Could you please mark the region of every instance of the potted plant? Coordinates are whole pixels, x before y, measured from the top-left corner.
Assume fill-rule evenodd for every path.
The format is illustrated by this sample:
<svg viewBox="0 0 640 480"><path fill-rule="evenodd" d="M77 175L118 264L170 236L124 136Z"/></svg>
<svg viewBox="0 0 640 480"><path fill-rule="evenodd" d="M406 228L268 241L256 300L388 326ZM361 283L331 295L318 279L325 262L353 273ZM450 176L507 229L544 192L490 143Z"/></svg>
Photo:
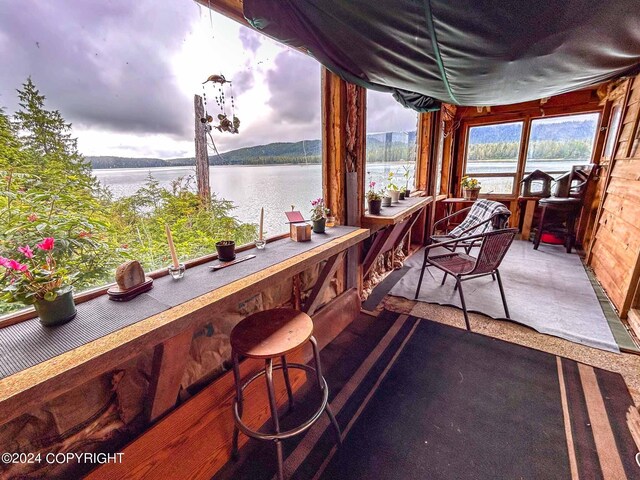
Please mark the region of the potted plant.
<svg viewBox="0 0 640 480"><path fill-rule="evenodd" d="M410 164L408 164L403 166L404 171L403 176L405 180L405 185L404 194L405 198L409 198L411 191L409 187L409 180L411 175L411 171Z"/></svg>
<svg viewBox="0 0 640 480"><path fill-rule="evenodd" d="M366 197L368 204L368 208L369 214L374 215L379 215L382 203L382 197L381 193L375 190L376 182L372 181L369 184L369 189L366 193Z"/></svg>
<svg viewBox="0 0 640 480"><path fill-rule="evenodd" d="M47 237L37 244L33 250L29 245L18 247L19 260L0 257L0 266L4 267L4 273L2 277L2 284L6 285L2 290L3 294L2 299L11 303L21 303L34 306L42 324L46 326L53 326L65 323L73 319L76 315L72 284L77 274L70 274L65 268L58 265L56 261L54 248L55 242L53 237Z"/></svg>
<svg viewBox="0 0 640 480"><path fill-rule="evenodd" d="M387 193L390 198L391 196L391 203L398 203L400 194L400 188L395 184L394 177L394 173L389 171L387 182Z"/></svg>
<svg viewBox="0 0 640 480"><path fill-rule="evenodd" d="M225 262L234 260L236 258L235 247L235 241L231 240L222 240L216 243L216 249L218 256L218 260Z"/></svg>
<svg viewBox="0 0 640 480"><path fill-rule="evenodd" d="M382 198L382 201L381 206L384 207L390 207L391 205L391 197L387 194L385 193Z"/></svg>
<svg viewBox="0 0 640 480"><path fill-rule="evenodd" d="M311 218L313 225L313 233L325 233L326 220L329 210L325 206L323 198L319 198L311 202L312 207L311 212Z"/></svg>
<svg viewBox="0 0 640 480"><path fill-rule="evenodd" d="M461 181L461 185L463 190L463 195L465 199L470 200L477 200L481 186L481 185L478 179L467 176L464 176Z"/></svg>

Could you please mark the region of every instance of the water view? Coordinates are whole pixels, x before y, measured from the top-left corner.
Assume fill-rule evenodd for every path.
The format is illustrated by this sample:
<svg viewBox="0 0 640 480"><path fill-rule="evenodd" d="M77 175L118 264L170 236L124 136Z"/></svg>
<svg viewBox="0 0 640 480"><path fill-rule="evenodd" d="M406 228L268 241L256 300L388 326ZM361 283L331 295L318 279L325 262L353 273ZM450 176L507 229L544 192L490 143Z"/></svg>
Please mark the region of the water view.
<svg viewBox="0 0 640 480"><path fill-rule="evenodd" d="M298 165L268 166L220 166L210 167L210 176L211 190L216 193L217 197L232 201L236 207L233 213L241 222L258 223L260 208L265 207L265 230L271 235L287 231L284 212L290 210L292 204L306 216L310 208L310 201L322 196L322 174L321 165ZM132 195L145 183L150 174L156 179L162 187L169 189L173 180L183 176L195 175L195 167L162 167L149 169L140 168L122 169L99 169L92 171L100 182L111 190L115 198ZM389 171L399 173L402 169L401 165L367 165L368 177L382 185Z"/></svg>

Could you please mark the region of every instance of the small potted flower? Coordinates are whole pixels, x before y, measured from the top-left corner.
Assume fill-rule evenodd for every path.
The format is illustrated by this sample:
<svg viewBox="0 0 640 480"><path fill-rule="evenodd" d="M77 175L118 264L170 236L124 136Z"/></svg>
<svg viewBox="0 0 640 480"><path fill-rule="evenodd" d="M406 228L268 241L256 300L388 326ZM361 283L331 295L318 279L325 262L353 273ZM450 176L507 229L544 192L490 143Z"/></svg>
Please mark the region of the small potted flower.
<svg viewBox="0 0 640 480"><path fill-rule="evenodd" d="M411 191L409 187L409 182L411 174L412 169L410 168L410 164L408 164L403 166L404 171L403 176L405 180L405 187L404 194L405 198L409 198Z"/></svg>
<svg viewBox="0 0 640 480"><path fill-rule="evenodd" d="M481 186L481 185L478 179L467 176L464 176L461 181L461 185L463 190L463 195L466 200L477 200Z"/></svg>
<svg viewBox="0 0 640 480"><path fill-rule="evenodd" d="M374 215L379 215L380 213L382 201L382 197L381 193L375 190L376 181L371 181L369 184L369 189L366 193L366 197L368 204L368 210L369 214Z"/></svg>
<svg viewBox="0 0 640 480"><path fill-rule="evenodd" d="M325 233L326 220L327 216L330 212L325 206L323 198L319 198L311 202L312 207L311 212L311 220L313 224L313 233Z"/></svg>
<svg viewBox="0 0 640 480"><path fill-rule="evenodd" d="M394 177L394 173L390 171L388 175L387 188L386 186L388 196L391 197L391 203L398 203L400 195L400 188L395 184Z"/></svg>
<svg viewBox="0 0 640 480"><path fill-rule="evenodd" d="M73 284L76 274L69 274L67 270L56 263L54 247L55 243L54 238L49 237L44 239L33 249L27 245L18 248L19 258L15 259L0 257L0 266L4 268L4 272L0 279L4 286L2 299L11 303L21 303L34 306L42 324L46 326L60 325L73 319L77 315L73 297Z"/></svg>

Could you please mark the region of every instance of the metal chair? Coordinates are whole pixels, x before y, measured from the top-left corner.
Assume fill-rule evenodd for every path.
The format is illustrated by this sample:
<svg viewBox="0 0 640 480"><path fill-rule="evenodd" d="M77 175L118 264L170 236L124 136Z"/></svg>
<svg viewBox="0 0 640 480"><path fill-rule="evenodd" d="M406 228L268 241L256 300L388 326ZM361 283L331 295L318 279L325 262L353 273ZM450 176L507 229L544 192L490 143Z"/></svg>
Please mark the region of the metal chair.
<svg viewBox="0 0 640 480"><path fill-rule="evenodd" d="M518 232L516 228L497 230L427 246L424 253L424 258L415 297L417 300L427 266L433 266L443 271L444 274L441 285L445 283L447 276L451 274L456 280L456 288L459 293L467 330L471 330L461 282L489 275L496 275L506 316L510 318L506 299L499 271L500 264ZM480 242L480 249L476 258L466 253L452 251L451 253L429 256L429 252L434 248L451 246L455 249L455 243L460 241L469 242Z"/></svg>
<svg viewBox="0 0 640 480"><path fill-rule="evenodd" d="M433 226L433 232L430 238L430 243L436 243L452 251L461 246L468 254L473 247L480 245L480 240L468 241L461 241L448 244L450 240L461 239L466 236L468 237L489 231L503 229L507 227L511 212L502 204L498 202L485 199L482 199L475 202L472 206L462 209L435 222ZM462 214L466 213L465 219L448 234L436 235L439 226L444 223L446 225L453 218Z"/></svg>

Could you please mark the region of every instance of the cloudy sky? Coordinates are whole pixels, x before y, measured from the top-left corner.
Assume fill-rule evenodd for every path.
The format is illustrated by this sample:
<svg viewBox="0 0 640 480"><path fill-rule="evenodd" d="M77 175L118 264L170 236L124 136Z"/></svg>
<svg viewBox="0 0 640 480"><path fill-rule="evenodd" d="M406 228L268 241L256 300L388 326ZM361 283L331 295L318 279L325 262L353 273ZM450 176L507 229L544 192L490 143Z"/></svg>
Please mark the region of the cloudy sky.
<svg viewBox="0 0 640 480"><path fill-rule="evenodd" d="M235 112L241 121L240 135L215 133L214 138L220 151L278 141L296 141L320 138L320 66L315 60L290 49L197 4L192 0L103 0L99 2L82 0L3 0L0 21L0 105L10 114L17 108L16 91L29 75L46 99L47 108L59 109L66 120L72 122L82 154L169 158L193 155L193 94L203 94L202 82L212 73L221 73L233 81L232 92L226 89L228 111L230 93L235 95ZM415 130L416 114L401 107L387 94L374 93L369 95L368 132ZM211 97L217 92L207 85L208 111L215 116L220 111Z"/></svg>

